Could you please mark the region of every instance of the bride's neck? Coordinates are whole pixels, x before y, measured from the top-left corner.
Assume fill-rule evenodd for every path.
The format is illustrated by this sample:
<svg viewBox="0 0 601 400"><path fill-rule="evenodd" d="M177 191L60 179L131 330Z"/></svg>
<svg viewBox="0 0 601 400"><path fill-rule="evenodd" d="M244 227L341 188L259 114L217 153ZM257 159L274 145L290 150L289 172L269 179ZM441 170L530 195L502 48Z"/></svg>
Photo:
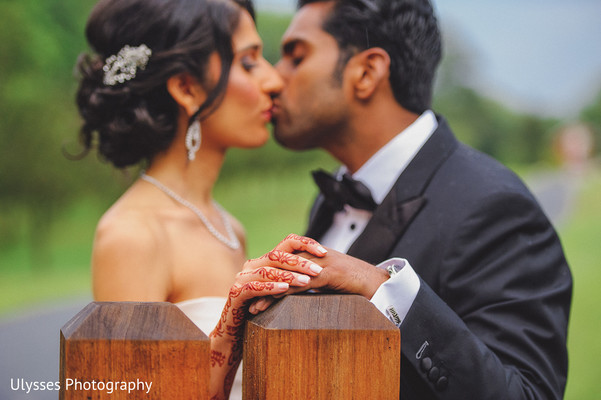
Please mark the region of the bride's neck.
<svg viewBox="0 0 601 400"><path fill-rule="evenodd" d="M212 191L219 174L225 158L225 152L213 151L201 148L197 153L195 160L189 161L186 156L185 152L170 151L156 156L151 165L146 171L147 174L153 177L187 200L197 205L208 204L212 201Z"/></svg>

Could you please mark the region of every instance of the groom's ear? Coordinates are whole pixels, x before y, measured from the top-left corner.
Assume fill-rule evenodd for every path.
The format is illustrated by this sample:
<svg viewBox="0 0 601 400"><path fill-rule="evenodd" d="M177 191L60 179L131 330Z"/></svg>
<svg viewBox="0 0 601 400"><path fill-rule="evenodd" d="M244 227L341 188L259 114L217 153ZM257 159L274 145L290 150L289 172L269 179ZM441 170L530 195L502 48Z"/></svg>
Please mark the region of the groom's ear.
<svg viewBox="0 0 601 400"><path fill-rule="evenodd" d="M370 99L382 84L389 85L390 69L390 57L384 49L376 47L367 49L353 56L347 65L346 72L347 76L351 81L354 95L361 100L366 100Z"/></svg>

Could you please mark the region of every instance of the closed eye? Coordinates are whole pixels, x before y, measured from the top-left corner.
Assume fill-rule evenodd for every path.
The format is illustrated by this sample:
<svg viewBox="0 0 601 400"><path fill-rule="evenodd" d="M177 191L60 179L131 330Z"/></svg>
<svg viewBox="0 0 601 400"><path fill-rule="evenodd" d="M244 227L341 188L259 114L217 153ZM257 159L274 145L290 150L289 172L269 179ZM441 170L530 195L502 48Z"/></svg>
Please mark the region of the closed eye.
<svg viewBox="0 0 601 400"><path fill-rule="evenodd" d="M235 53L240 57L240 62L242 66L245 70L249 72L258 65L258 60L262 55L262 47L258 44L254 44L241 49Z"/></svg>
<svg viewBox="0 0 601 400"><path fill-rule="evenodd" d="M254 68L256 67L258 63L256 62L255 58L250 56L246 56L242 58L241 62L242 66L245 70L249 72Z"/></svg>
<svg viewBox="0 0 601 400"><path fill-rule="evenodd" d="M304 45L299 41L293 40L295 41L290 41L284 44L282 48L282 53L284 58L288 59L294 67L298 66L304 59L306 50Z"/></svg>
<svg viewBox="0 0 601 400"><path fill-rule="evenodd" d="M303 61L303 57L293 57L291 60L292 64L296 67Z"/></svg>

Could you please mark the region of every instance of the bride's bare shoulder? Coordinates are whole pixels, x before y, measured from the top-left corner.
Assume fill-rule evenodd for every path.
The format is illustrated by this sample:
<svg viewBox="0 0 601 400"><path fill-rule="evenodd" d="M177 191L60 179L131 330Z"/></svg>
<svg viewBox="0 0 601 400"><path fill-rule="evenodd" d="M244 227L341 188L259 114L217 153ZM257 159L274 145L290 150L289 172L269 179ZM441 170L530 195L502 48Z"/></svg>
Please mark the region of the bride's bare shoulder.
<svg viewBox="0 0 601 400"><path fill-rule="evenodd" d="M96 240L117 237L121 239L126 239L130 245L136 242L143 242L160 240L161 230L161 226L158 220L156 206L152 203L147 201L135 191L128 191L114 204L106 211L99 221L96 230Z"/></svg>
<svg viewBox="0 0 601 400"><path fill-rule="evenodd" d="M160 218L160 204L157 204L156 198L148 194L144 185L134 184L104 213L97 225L94 242L94 256L114 253L131 256L137 258L150 255L160 250L160 244L165 242L164 238L165 230Z"/></svg>
<svg viewBox="0 0 601 400"><path fill-rule="evenodd" d="M122 198L105 213L97 225L92 254L92 269L94 285L94 292L97 299L112 300L163 301L167 296L169 285L169 272L164 259L164 232L151 206L146 206L135 201L130 201Z"/></svg>

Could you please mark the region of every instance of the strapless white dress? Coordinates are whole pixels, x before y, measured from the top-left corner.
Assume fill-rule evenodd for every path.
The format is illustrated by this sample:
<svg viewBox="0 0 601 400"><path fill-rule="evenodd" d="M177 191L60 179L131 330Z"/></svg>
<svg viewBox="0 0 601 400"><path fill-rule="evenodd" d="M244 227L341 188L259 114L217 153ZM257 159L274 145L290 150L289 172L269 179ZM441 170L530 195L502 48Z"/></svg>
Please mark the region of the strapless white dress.
<svg viewBox="0 0 601 400"><path fill-rule="evenodd" d="M224 306L227 299L222 297L203 297L184 301L179 303L175 303L184 313L190 320L208 336L215 327L221 315ZM241 363L234 380L229 399L232 400L242 400L242 365Z"/></svg>

